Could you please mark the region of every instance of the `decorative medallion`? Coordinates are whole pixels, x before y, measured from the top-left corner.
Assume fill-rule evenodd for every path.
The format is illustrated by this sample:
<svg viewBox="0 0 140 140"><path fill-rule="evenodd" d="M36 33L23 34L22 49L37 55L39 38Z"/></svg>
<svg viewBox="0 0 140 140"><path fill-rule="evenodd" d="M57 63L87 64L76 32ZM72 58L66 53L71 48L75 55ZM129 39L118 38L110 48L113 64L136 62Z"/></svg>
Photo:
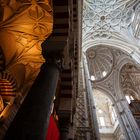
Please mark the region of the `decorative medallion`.
<svg viewBox="0 0 140 140"><path fill-rule="evenodd" d="M92 50L88 52L88 57L91 59L93 59L95 56L96 55L94 50Z"/></svg>

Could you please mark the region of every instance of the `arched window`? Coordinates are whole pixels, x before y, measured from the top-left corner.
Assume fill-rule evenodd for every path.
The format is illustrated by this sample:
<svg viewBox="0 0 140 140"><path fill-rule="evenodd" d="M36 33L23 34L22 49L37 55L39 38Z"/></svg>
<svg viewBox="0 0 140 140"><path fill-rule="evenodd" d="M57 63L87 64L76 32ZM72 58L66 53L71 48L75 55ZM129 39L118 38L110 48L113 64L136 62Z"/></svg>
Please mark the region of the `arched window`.
<svg viewBox="0 0 140 140"><path fill-rule="evenodd" d="M107 126L105 125L105 121L104 117L99 117L99 120L100 126Z"/></svg>
<svg viewBox="0 0 140 140"><path fill-rule="evenodd" d="M133 99L134 101L134 97L131 95L125 95L126 101L127 99L128 104L130 104Z"/></svg>

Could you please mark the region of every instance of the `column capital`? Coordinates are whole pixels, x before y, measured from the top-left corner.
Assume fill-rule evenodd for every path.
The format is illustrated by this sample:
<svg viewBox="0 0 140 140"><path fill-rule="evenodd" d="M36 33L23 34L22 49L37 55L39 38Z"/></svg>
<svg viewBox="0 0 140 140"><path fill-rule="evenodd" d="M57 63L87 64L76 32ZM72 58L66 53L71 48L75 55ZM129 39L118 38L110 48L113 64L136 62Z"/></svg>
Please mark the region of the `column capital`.
<svg viewBox="0 0 140 140"><path fill-rule="evenodd" d="M49 36L46 41L43 42L41 46L42 48L42 54L46 61L46 63L53 63L57 64L58 68L62 69L62 66L64 57L63 52L65 45L66 44L60 44L62 45L61 47L57 45L61 42L57 42L53 41L54 37L53 39L53 34Z"/></svg>

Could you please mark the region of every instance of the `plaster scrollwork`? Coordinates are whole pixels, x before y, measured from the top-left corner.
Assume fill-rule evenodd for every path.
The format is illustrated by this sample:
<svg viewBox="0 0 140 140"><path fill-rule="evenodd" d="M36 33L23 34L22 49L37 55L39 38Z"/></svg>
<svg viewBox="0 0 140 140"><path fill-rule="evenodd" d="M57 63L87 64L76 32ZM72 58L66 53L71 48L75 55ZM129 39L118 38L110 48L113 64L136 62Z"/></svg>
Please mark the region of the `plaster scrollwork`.
<svg viewBox="0 0 140 140"><path fill-rule="evenodd" d="M30 79L33 80L37 75L39 71L40 67L45 60L44 59L41 52L41 43L52 33L53 23L53 12L51 2L51 0L20 0L0 0L0 46L2 47L5 57L6 68L10 70L11 69L16 65L19 64L24 64L26 68L25 80L29 81L28 75L29 76L30 74Z"/></svg>
<svg viewBox="0 0 140 140"><path fill-rule="evenodd" d="M99 81L103 79L108 76L111 72L113 67L114 60L113 55L109 48L107 46L99 45L99 46L88 48L90 49L87 49L86 53L88 64L90 74L93 78L94 75L94 80L92 81L96 82L94 81Z"/></svg>
<svg viewBox="0 0 140 140"><path fill-rule="evenodd" d="M137 93L136 89L135 89L133 84L132 83L131 79L128 78L131 78L127 76L129 75L123 74L121 76L121 87L123 91L123 93L126 95L130 95L128 94L132 95L133 93Z"/></svg>
<svg viewBox="0 0 140 140"><path fill-rule="evenodd" d="M133 117L128 106L128 104L125 98L125 94L136 94L140 91L137 92L136 85L139 85L139 76L138 76L140 71L139 67L135 67L135 64L130 56L124 52L123 52L120 50L116 49L112 49L110 48L113 55L114 64L111 73L99 81L94 81L93 84L93 89L98 89L99 90L105 92L106 92L106 94L114 100L113 104L114 103L120 119L120 123L121 123L123 127L127 128L126 132L124 133L128 133L132 127L133 128L134 128L134 137L136 140L139 135L139 131L137 128L137 126ZM93 55L94 54L90 55L92 59L94 59ZM136 130L138 133L138 135L135 134ZM123 69L124 71L122 72L121 70ZM123 66L127 65L126 66L126 67ZM133 74L135 73L136 75ZM129 124L129 129L128 127ZM94 90L93 91L94 94Z"/></svg>
<svg viewBox="0 0 140 140"><path fill-rule="evenodd" d="M140 2L137 2L137 3L134 9L135 9L135 10L132 22L131 29L131 33L134 38L138 41L139 41L140 37L140 30L139 32L140 28L139 18L140 14L139 15L140 11Z"/></svg>
<svg viewBox="0 0 140 140"><path fill-rule="evenodd" d="M15 44L11 44L13 50L14 49L16 49L16 54L12 55L16 58L22 57L23 61L25 58L26 60L34 57L35 59L33 60L37 60L43 62L43 58L41 55L41 48L40 44L51 34L52 30L53 20L52 13L52 9L49 0L44 1L32 0L28 0L18 1L14 0L10 1L6 0L8 1L2 1L0 2L1 6L1 10L3 14L1 18L0 27L0 31L6 32L8 34L10 33L11 38L15 37ZM3 46L3 42L7 40L5 35L5 40L1 43ZM12 45L16 45L14 46L12 46ZM24 55L24 57L21 56Z"/></svg>
<svg viewBox="0 0 140 140"><path fill-rule="evenodd" d="M133 96L133 98L138 99L140 98L139 94L140 86L139 87L140 81L140 68L135 66L133 63L133 65L131 64L126 64L122 69L120 75L120 80L122 89L124 94L126 95Z"/></svg>
<svg viewBox="0 0 140 140"><path fill-rule="evenodd" d="M112 58L111 61L112 59L112 66L110 70L109 75L108 73L105 77L98 81L93 81L94 84L93 84L95 88L98 87L100 87L105 90L110 91L111 95L115 97L117 101L117 97L118 98L120 93L117 92L121 89L120 88L119 85L118 85L121 80L119 82L120 69L119 71L120 67L120 64L122 64L121 68L122 67L129 62L131 62L130 60L130 56L124 52L118 49L111 49L108 45L108 49L110 50ZM126 81L123 83L127 83L127 87L131 87L133 86L129 83L131 82ZM125 78L122 80L126 79L124 80L129 80L127 76L126 75L122 75L125 76L120 78ZM95 48L94 46L94 48L96 51L96 53L99 52L100 49L101 48ZM108 63L104 63L104 65L108 65ZM89 60L89 66L91 62ZM101 55L101 50L100 52L100 57ZM108 55L110 54L108 53L107 53ZM93 66L96 67L96 65ZM91 58L94 59L96 58ZM97 53L96 55L98 55ZM124 86L126 86L125 84ZM97 50L98 49L98 52ZM99 64L99 61L98 62ZM90 72L90 69L89 70Z"/></svg>
<svg viewBox="0 0 140 140"><path fill-rule="evenodd" d="M99 82L95 82L95 87L100 87L105 90L109 91L108 95L110 92L111 94L111 96L115 96L115 94L114 90L115 92L114 87L114 79L112 74L110 77L104 80Z"/></svg>
<svg viewBox="0 0 140 140"><path fill-rule="evenodd" d="M113 52L115 53L113 53L115 57L115 59L117 59L125 55L126 57L126 52L125 54L122 50L118 50L114 49Z"/></svg>
<svg viewBox="0 0 140 140"><path fill-rule="evenodd" d="M133 0L133 2L129 0L98 0L100 1L91 0L93 1L85 0L83 8L83 37L85 40L92 39L99 39L104 38L108 39L114 37L116 38L124 36L124 31L126 34L128 30L128 26L131 24L134 11L133 8L135 1L136 0Z"/></svg>

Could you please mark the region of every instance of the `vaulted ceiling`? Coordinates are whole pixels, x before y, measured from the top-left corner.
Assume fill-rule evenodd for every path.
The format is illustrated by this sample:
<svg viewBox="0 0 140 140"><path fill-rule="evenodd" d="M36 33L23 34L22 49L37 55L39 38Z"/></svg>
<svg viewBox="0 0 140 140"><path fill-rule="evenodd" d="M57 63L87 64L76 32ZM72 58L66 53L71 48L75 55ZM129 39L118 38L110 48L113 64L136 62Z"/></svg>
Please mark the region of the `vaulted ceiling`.
<svg viewBox="0 0 140 140"><path fill-rule="evenodd" d="M135 37L132 26L134 22L134 17L136 16L137 12L137 8L140 1L136 0L84 0L83 7L82 33L82 47L83 51L86 56L88 63L93 65L94 66L90 66L90 73L94 75L96 80L102 79L104 77L103 74L105 75L110 72L113 64L113 58L111 52L106 48L103 47L105 46L109 46L115 49L116 48L126 52L134 59L139 63L140 61L139 57L140 51L139 52L140 44L139 39Z"/></svg>
<svg viewBox="0 0 140 140"><path fill-rule="evenodd" d="M133 7L136 3L136 0L94 0L86 0L84 1L83 12L83 38L84 40L93 39L110 38L115 37L115 38L122 37L124 38L128 33L128 29L133 17L134 11Z"/></svg>

